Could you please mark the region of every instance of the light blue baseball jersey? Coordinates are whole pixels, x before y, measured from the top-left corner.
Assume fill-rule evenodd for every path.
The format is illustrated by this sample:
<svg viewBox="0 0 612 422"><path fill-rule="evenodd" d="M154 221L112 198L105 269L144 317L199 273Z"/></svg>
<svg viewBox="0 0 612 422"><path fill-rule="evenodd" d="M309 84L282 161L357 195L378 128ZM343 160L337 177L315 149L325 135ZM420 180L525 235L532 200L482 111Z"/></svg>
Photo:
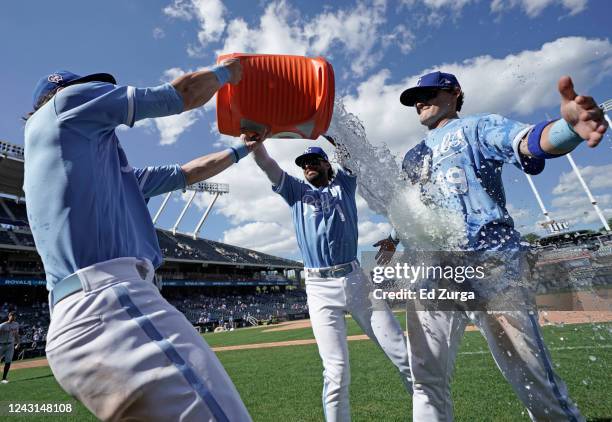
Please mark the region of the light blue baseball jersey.
<svg viewBox="0 0 612 422"><path fill-rule="evenodd" d="M530 174L539 174L544 168L544 160L524 157L518 153L518 143L533 126L511 120L495 114L480 114L449 121L445 126L429 131L426 138L407 153L403 161L402 168L412 183L418 183L421 187L421 196L424 202L432 206L453 210L463 215L467 239L466 250L497 250L514 249L519 247L520 235L514 228L514 223L506 208L506 201L502 178L502 167L504 163L510 163Z"/></svg>
<svg viewBox="0 0 612 422"><path fill-rule="evenodd" d="M132 126L137 120L180 113L183 109L183 102L179 93L169 84L142 89L99 82L72 85L62 90L28 119L25 129L24 191L26 195L27 213L36 246L44 265L49 291L60 280L81 268L118 257L138 257L150 259L156 267L161 264L162 258L156 234L146 203L147 198L184 187L186 182L180 166L176 165L137 169L131 167L115 133L115 128L122 124Z"/></svg>
<svg viewBox="0 0 612 422"><path fill-rule="evenodd" d="M273 190L282 196L292 209L292 215L297 241L303 257L305 268L322 268L350 262L356 259L358 232L358 222L355 196L356 192L356 178L344 170L338 169L335 177L327 187L317 188L306 182L291 176L284 172L278 186L273 186Z"/></svg>

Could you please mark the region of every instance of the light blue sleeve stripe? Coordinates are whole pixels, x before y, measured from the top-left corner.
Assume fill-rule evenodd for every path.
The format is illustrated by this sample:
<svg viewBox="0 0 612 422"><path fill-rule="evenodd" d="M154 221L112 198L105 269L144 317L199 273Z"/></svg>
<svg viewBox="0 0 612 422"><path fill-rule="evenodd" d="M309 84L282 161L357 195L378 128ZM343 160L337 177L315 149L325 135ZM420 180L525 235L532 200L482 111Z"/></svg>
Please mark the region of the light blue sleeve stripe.
<svg viewBox="0 0 612 422"><path fill-rule="evenodd" d="M185 378L196 392L208 406L215 419L220 422L229 422L229 420L211 393L206 387L204 383L191 367L180 355L174 347L157 329L149 318L143 314L133 302L126 287L121 285L116 285L112 287L116 294L121 305L132 319L138 324L151 340L153 340Z"/></svg>
<svg viewBox="0 0 612 422"><path fill-rule="evenodd" d="M186 184L185 176L180 165L176 164L170 165L141 168L134 168L133 171L135 176L138 181L139 187L145 198L148 198L184 188Z"/></svg>

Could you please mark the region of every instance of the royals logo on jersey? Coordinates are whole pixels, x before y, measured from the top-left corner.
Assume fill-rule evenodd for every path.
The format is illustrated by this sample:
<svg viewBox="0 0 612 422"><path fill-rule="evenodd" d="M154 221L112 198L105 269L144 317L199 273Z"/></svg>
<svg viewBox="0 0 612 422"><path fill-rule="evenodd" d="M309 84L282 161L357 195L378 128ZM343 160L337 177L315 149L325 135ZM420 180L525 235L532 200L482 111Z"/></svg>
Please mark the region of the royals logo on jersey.
<svg viewBox="0 0 612 422"><path fill-rule="evenodd" d="M341 207L342 193L340 186L336 185L326 191L322 191L313 189L305 192L302 197L302 201L304 205L304 218L315 218L318 216L327 216L334 211L338 213L341 221L345 221L346 219Z"/></svg>

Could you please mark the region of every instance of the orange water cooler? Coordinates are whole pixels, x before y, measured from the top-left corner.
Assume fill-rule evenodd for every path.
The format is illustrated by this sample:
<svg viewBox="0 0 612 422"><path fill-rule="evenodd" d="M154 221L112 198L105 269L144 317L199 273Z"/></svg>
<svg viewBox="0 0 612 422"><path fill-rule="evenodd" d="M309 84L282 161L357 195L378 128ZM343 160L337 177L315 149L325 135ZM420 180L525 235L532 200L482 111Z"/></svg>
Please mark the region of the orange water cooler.
<svg viewBox="0 0 612 422"><path fill-rule="evenodd" d="M333 67L324 59L299 56L279 55L247 54L234 53L218 57L217 63L229 58L239 57L243 69L242 80L236 85L227 84L217 92L217 114L218 128L221 133L236 137L245 132L256 132L261 133L266 130L270 133L269 137L315 139L327 131L332 117L335 91Z"/></svg>

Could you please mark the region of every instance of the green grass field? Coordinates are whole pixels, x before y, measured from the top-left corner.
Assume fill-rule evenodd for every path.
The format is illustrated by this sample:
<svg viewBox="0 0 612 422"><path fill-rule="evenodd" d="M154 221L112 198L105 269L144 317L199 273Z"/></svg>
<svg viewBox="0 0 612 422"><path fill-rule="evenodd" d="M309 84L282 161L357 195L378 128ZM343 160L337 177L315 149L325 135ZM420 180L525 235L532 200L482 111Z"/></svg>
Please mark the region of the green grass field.
<svg viewBox="0 0 612 422"><path fill-rule="evenodd" d="M227 351L217 354L238 388L245 403L255 421L319 421L323 419L321 410L322 368L315 344L267 349ZM610 362L612 355L612 324L584 324L544 327L544 333L558 372L567 383L571 395L587 418L592 419L612 417ZM512 421L528 420L526 413L497 369L479 332L466 332L457 361L456 370L452 386L456 421ZM411 413L411 404L392 365L371 341L355 341L349 343L352 381L351 388L351 407L354 421L406 421ZM0 385L0 420L95 420L84 407L70 399L57 384L48 368L11 370L9 385ZM226 333L204 335L211 346L221 346L313 338L310 328L262 334L265 327ZM75 410L69 415L44 416L24 415L7 417L7 403L30 402L47 403L72 402ZM361 334L354 321L348 320L349 334Z"/></svg>

